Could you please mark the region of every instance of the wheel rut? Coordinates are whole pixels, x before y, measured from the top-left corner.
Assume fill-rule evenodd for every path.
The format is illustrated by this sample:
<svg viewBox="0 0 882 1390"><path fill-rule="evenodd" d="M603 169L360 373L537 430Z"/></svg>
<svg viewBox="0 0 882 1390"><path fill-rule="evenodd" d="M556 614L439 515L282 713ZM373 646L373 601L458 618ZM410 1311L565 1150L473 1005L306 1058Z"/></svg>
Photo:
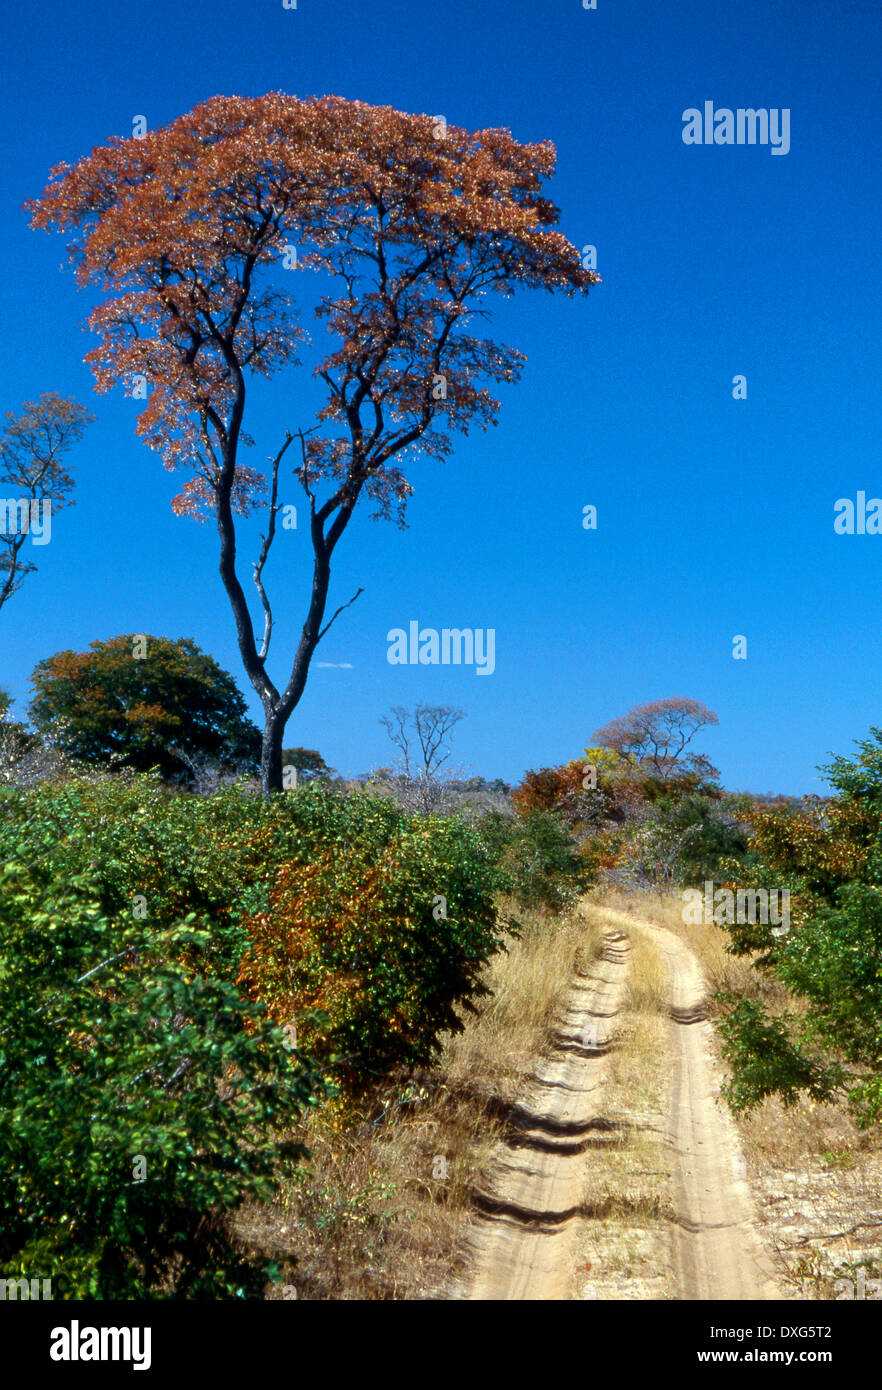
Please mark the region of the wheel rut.
<svg viewBox="0 0 882 1390"><path fill-rule="evenodd" d="M720 1101L719 1067L711 1045L713 1030L708 1018L705 981L695 954L671 931L627 914L609 913L609 917L640 931L654 943L666 962L669 976L669 1042L670 1076L668 1100L669 1138L676 1157L673 1194L675 1214L671 1238L676 1297L682 1300L743 1300L784 1298L770 1253L760 1237L737 1129L727 1108Z"/></svg>
<svg viewBox="0 0 882 1390"><path fill-rule="evenodd" d="M601 958L572 981L550 1051L540 1062L527 1093L509 1115L508 1134L495 1153L486 1179L473 1194L474 1215L467 1238L466 1273L450 1292L452 1298L484 1300L544 1300L566 1298L569 1293L572 1237L582 1211L584 1156L592 1144L592 1133L607 1130L600 1106L614 1024L621 1007L630 947L626 932L615 929L604 934Z"/></svg>

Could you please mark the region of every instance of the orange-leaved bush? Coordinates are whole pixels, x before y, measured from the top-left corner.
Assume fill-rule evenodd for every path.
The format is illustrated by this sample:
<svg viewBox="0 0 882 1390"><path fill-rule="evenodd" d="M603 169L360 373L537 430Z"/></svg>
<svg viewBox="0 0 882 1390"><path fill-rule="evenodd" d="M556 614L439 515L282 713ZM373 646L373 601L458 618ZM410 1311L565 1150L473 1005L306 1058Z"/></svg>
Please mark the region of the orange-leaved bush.
<svg viewBox="0 0 882 1390"><path fill-rule="evenodd" d="M265 1003L274 1022L298 1026L298 1042L325 1061L348 1092L356 1092L397 1064L414 1065L430 1060L442 1031L462 1029L458 1008L473 1009L473 1000L486 992L479 977L486 962L501 946L502 931L493 901L503 882L476 830L454 818L412 818L399 813L396 833L384 843L333 844L308 862L288 862L278 870L267 909L244 919L248 941L237 980L249 996Z"/></svg>

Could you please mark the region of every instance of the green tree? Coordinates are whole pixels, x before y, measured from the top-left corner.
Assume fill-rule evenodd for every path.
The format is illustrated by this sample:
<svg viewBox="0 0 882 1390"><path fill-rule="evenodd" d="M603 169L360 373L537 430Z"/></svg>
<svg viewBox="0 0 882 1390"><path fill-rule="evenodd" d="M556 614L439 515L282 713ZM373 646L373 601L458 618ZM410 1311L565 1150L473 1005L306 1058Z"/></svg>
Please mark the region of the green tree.
<svg viewBox="0 0 882 1390"><path fill-rule="evenodd" d="M790 808L758 809L753 815L751 885L791 891L791 929L775 937L770 926L754 922L730 927L735 954L761 950L757 968L774 976L793 999L804 1003L770 1018L763 1004L749 1000L730 1001L731 1011L723 1022L724 1052L734 1071L725 1093L736 1110L750 1109L768 1095L777 1094L789 1105L804 1091L816 1099L845 1094L862 1127L879 1122L882 1112L882 729L873 727L853 759L838 757L823 771L836 793L825 801L809 798L798 812Z"/></svg>
<svg viewBox="0 0 882 1390"><path fill-rule="evenodd" d="M333 775L333 770L326 763L320 753L316 750L298 747L283 749L282 754L283 768L293 767L296 771L298 783L308 782L313 780L328 781Z"/></svg>
<svg viewBox="0 0 882 1390"><path fill-rule="evenodd" d="M164 778L191 781L195 759L208 758L226 770L254 771L259 765L260 733L247 717L245 701L233 678L191 639L172 640L141 634L130 634L91 643L88 652L63 651L39 663L30 679L36 691L29 710L35 727L69 756L90 764L108 763L143 770L157 766Z"/></svg>

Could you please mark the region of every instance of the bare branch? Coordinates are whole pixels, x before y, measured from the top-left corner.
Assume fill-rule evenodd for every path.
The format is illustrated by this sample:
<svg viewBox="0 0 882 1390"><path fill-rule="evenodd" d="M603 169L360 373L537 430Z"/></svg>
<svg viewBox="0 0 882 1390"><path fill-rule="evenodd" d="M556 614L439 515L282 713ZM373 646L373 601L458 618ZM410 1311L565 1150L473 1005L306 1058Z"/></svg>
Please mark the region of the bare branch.
<svg viewBox="0 0 882 1390"><path fill-rule="evenodd" d="M343 611L350 606L360 595L365 590L360 586L354 596L346 603L339 607L325 626L320 630L314 646L317 646L336 618Z"/></svg>

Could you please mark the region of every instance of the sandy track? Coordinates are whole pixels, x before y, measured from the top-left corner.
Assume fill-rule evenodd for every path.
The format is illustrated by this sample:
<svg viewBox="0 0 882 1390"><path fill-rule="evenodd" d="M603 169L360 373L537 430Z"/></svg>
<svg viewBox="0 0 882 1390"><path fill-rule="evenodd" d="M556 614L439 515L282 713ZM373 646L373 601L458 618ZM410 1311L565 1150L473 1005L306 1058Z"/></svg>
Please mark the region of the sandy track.
<svg viewBox="0 0 882 1390"><path fill-rule="evenodd" d="M706 988L697 959L685 943L669 931L626 914L607 913L613 921L642 932L655 944L667 963L670 982L670 1054L671 1076L668 1107L670 1135L676 1158L673 1194L676 1218L671 1239L677 1298L684 1300L775 1299L786 1297L776 1281L773 1263L757 1232L754 1206L746 1179L739 1137L729 1112L719 1100L719 1071L709 1044L712 1032L705 1005Z"/></svg>
<svg viewBox="0 0 882 1390"><path fill-rule="evenodd" d="M613 1020L620 1007L627 964L628 940L624 932L606 932L602 957L587 974L577 976L570 989L552 1053L540 1062L530 1089L510 1117L508 1135L495 1154L486 1184L474 1194L476 1213L469 1232L465 1254L467 1273L451 1291L451 1297L481 1300L548 1300L568 1297L571 1274L570 1250L582 1199L584 1151L591 1141L591 1131L603 1126L599 1105Z"/></svg>

